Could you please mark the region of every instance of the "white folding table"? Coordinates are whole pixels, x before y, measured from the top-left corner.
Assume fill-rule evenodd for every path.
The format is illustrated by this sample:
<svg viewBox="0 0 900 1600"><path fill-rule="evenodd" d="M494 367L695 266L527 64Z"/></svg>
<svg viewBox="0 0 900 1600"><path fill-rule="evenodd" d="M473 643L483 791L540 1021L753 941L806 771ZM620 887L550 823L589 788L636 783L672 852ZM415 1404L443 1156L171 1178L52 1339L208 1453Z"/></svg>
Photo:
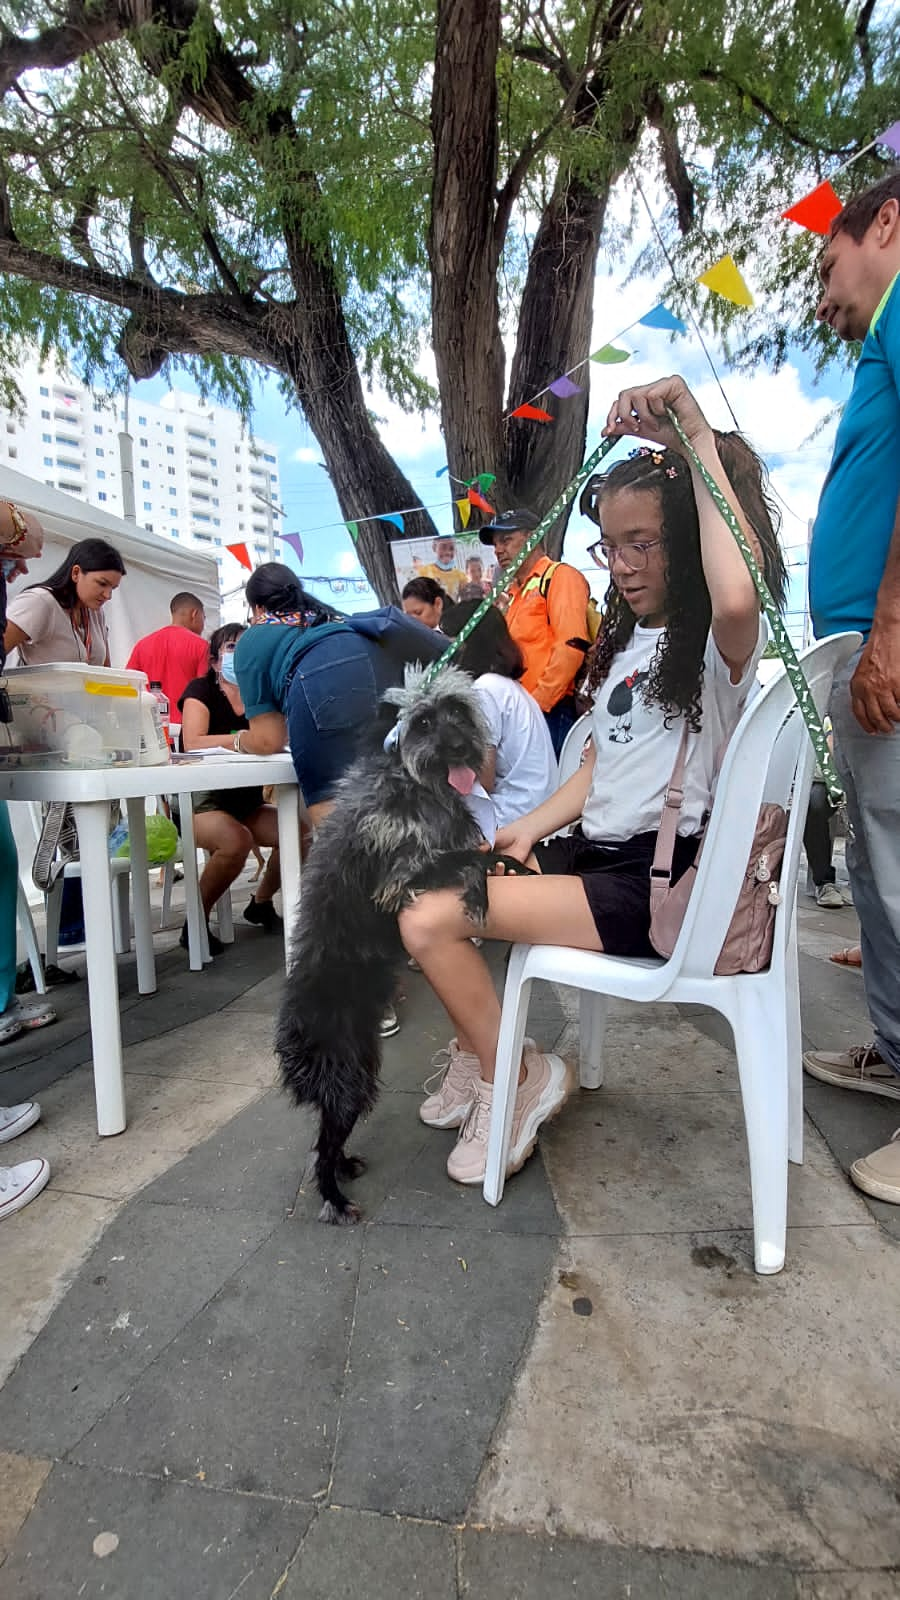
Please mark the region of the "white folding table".
<svg viewBox="0 0 900 1600"><path fill-rule="evenodd" d="M191 799L192 793L271 785L277 810L287 966L291 923L299 901L301 856L298 782L290 756L232 756L184 758L163 766L41 770L0 766L0 799L11 801L63 801L73 806L79 837L92 1048L98 1131L102 1135L120 1134L126 1127L123 1062L108 845L110 801L126 802L131 854L138 992L153 994L157 988L152 938L144 801L161 793L180 796L187 913L191 950L201 949L201 920ZM196 968L203 962L192 955L191 964Z"/></svg>

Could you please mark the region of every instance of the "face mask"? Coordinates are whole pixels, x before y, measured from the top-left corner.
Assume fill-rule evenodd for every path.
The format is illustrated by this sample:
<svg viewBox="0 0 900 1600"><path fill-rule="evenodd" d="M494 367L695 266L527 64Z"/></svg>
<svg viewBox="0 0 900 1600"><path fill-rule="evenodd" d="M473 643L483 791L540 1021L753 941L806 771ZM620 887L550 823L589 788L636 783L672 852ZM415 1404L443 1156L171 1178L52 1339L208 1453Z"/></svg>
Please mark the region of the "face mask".
<svg viewBox="0 0 900 1600"><path fill-rule="evenodd" d="M19 570L19 564L17 560L13 559L4 559L2 562L2 576L4 580L8 580L11 576Z"/></svg>
<svg viewBox="0 0 900 1600"><path fill-rule="evenodd" d="M233 652L227 652L222 655L220 662L220 671L223 678L232 685L237 686L238 682L234 664L234 656Z"/></svg>

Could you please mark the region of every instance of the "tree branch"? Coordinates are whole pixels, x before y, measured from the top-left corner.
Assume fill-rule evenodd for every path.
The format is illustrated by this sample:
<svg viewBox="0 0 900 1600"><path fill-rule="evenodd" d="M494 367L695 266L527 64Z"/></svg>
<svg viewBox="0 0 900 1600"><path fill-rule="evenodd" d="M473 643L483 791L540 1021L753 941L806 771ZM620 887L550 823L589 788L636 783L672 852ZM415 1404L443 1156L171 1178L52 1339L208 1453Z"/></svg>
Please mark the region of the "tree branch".
<svg viewBox="0 0 900 1600"><path fill-rule="evenodd" d="M646 106L647 120L658 134L665 175L675 198L680 231L683 235L689 232L694 220L695 200L695 189L682 154L678 140L676 126L661 93L657 88L648 98Z"/></svg>
<svg viewBox="0 0 900 1600"><path fill-rule="evenodd" d="M818 154L827 154L846 158L852 153L843 148L821 144L805 135L785 117L776 112L760 95L721 69L708 68L698 71L700 81L724 87L746 99L760 115L765 120L796 144Z"/></svg>

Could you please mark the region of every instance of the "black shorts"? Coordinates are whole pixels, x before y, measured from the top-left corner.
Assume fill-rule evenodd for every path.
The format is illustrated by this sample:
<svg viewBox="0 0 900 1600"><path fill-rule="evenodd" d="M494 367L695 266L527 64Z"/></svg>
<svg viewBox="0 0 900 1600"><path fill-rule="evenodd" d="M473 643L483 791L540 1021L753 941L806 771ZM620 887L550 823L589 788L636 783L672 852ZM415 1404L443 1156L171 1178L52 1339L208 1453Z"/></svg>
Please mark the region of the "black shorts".
<svg viewBox="0 0 900 1600"><path fill-rule="evenodd" d="M535 847L534 853L542 874L577 876L581 879L598 934L605 952L622 956L652 956L656 954L649 940L650 914L650 873L657 837L655 832L638 835L623 843L602 844L587 839L579 828L570 835L551 839ZM677 836L674 849L672 881L676 881L694 861L700 839Z"/></svg>

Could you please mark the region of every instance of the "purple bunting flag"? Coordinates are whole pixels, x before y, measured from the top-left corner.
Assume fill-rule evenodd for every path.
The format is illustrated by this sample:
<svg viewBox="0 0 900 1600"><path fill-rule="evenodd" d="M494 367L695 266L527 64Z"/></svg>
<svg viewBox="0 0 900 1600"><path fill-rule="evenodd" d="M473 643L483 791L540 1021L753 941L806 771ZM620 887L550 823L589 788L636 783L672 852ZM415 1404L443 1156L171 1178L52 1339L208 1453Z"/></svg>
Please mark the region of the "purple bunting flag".
<svg viewBox="0 0 900 1600"><path fill-rule="evenodd" d="M900 121L896 121L876 137L874 143L888 148L895 154L900 156Z"/></svg>
<svg viewBox="0 0 900 1600"><path fill-rule="evenodd" d="M549 391L559 398L570 398L581 392L580 387L570 380L568 376L564 374L549 384Z"/></svg>
<svg viewBox="0 0 900 1600"><path fill-rule="evenodd" d="M281 533L279 536L282 543L288 545L294 552L297 557L298 563L302 565L304 557L301 535L298 533Z"/></svg>

